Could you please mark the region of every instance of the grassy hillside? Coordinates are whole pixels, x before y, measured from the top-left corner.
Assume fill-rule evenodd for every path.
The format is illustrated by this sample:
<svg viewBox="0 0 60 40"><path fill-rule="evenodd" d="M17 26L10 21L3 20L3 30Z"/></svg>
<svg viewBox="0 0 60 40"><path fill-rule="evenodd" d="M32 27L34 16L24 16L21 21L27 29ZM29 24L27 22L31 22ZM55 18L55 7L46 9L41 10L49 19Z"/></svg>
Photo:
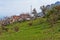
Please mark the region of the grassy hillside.
<svg viewBox="0 0 60 40"><path fill-rule="evenodd" d="M60 20L53 26L55 27L50 27L49 23L46 22L46 19L42 18L40 19L33 20L29 21L26 21L21 23L19 22L5 26L9 28L9 31L7 32L3 32L0 36L0 40L60 40L60 22L59 24ZM19 28L19 32L14 32L16 31L10 29L16 26L20 27ZM30 26L29 27L29 22L32 22L32 25Z"/></svg>

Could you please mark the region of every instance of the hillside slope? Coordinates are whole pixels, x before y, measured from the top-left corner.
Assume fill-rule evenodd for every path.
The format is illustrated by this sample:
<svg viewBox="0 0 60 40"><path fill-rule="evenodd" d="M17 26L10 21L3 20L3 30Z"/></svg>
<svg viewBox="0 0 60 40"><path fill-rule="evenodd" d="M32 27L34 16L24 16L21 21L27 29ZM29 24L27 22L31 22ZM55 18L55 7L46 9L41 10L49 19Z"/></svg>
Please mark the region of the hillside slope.
<svg viewBox="0 0 60 40"><path fill-rule="evenodd" d="M55 27L50 27L49 23L46 22L46 19L42 18L38 19L29 21L26 21L21 23L19 22L5 26L8 27L10 30L7 32L3 32L0 36L0 40L60 40L60 22L59 24L60 20L53 26ZM16 31L10 29L16 26L20 27L19 28L19 32L14 32ZM30 27L29 22L32 22L32 25Z"/></svg>

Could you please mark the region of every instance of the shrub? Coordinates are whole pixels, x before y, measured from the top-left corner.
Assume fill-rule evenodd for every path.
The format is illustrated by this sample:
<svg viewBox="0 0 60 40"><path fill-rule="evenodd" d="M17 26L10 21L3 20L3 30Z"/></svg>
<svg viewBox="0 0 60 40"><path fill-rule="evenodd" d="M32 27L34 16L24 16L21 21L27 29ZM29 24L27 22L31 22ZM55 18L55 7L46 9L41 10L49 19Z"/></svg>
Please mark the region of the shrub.
<svg viewBox="0 0 60 40"><path fill-rule="evenodd" d="M14 27L14 31L17 32L19 31L19 27L15 26L17 27Z"/></svg>

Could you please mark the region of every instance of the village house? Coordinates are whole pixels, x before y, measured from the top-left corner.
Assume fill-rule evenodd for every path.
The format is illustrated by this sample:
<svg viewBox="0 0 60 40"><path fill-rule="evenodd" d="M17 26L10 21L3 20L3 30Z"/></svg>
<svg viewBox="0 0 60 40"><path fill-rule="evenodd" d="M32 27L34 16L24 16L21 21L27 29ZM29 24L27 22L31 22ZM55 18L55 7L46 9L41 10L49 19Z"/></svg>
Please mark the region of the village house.
<svg viewBox="0 0 60 40"><path fill-rule="evenodd" d="M36 14L38 15L37 16L40 18L44 16L45 15L41 12L40 12Z"/></svg>
<svg viewBox="0 0 60 40"><path fill-rule="evenodd" d="M15 22L21 22L25 20L31 20L31 18L32 18L30 14L26 13L27 14L23 13L23 14L18 15L20 16L14 15L10 17L7 17L3 20L0 22L0 24L4 25L11 24Z"/></svg>
<svg viewBox="0 0 60 40"><path fill-rule="evenodd" d="M30 14L26 13L27 14L24 13L19 15L21 16L20 17L24 20L31 20L31 18Z"/></svg>
<svg viewBox="0 0 60 40"><path fill-rule="evenodd" d="M20 20L20 16L17 16L15 15L11 17L11 22L16 22Z"/></svg>
<svg viewBox="0 0 60 40"><path fill-rule="evenodd" d="M31 20L31 16L28 14L23 14L25 13L21 14L18 16L17 15L11 16L10 21L10 23L19 22L17 21L22 22L24 20Z"/></svg>

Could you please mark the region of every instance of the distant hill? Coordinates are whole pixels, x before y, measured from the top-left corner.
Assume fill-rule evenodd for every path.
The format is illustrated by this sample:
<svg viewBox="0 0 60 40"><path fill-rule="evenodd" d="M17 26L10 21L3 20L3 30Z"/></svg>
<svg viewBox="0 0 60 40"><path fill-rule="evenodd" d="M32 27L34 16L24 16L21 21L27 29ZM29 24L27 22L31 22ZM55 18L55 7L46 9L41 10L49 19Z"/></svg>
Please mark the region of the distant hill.
<svg viewBox="0 0 60 40"><path fill-rule="evenodd" d="M47 9L51 9L52 7L60 5L60 1L55 2L54 4L48 5L46 7Z"/></svg>
<svg viewBox="0 0 60 40"><path fill-rule="evenodd" d="M60 5L60 1L58 1L54 4L56 5Z"/></svg>

